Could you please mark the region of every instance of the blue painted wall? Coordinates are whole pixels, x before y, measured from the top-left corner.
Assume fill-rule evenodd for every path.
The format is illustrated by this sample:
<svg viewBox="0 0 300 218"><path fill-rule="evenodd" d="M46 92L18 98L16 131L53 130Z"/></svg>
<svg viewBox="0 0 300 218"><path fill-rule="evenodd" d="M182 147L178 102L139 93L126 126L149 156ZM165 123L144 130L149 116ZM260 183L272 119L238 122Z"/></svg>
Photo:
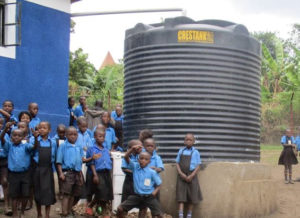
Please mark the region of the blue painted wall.
<svg viewBox="0 0 300 218"><path fill-rule="evenodd" d="M68 87L69 55L70 21L70 15L66 13L22 0L22 17L21 15L22 37L21 46L18 46L16 52L16 59L5 58L0 56L0 85L1 89L0 100L2 107L2 102L6 99L11 99L15 105L14 114L17 116L20 110L27 110L28 102L37 102L39 105L39 112L38 116L43 120L47 120L51 122L53 133L59 123L68 124L67 109Z"/></svg>

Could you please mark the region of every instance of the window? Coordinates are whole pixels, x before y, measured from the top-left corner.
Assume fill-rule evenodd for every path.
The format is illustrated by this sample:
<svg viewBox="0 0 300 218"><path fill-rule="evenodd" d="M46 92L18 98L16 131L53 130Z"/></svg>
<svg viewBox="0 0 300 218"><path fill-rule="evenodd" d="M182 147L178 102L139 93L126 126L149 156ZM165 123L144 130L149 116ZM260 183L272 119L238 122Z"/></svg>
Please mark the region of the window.
<svg viewBox="0 0 300 218"><path fill-rule="evenodd" d="M16 0L0 0L0 46L4 47L11 46L15 46L20 45L21 41L21 21L20 17L21 13L21 3Z"/></svg>
<svg viewBox="0 0 300 218"><path fill-rule="evenodd" d="M4 0L0 0L0 46L3 46L4 44L4 34L5 24L4 26L5 20L5 4Z"/></svg>

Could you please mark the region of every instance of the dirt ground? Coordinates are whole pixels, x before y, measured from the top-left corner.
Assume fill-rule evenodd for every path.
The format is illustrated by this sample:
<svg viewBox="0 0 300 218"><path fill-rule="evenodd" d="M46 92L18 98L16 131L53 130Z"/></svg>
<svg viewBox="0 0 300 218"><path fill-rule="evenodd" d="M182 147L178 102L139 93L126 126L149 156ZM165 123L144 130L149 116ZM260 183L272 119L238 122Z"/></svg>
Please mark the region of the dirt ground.
<svg viewBox="0 0 300 218"><path fill-rule="evenodd" d="M277 163L280 152L280 150L267 150L261 152L261 163L268 164L272 166L272 175L277 184L278 192L277 201L278 199L278 210L274 213L270 215L261 218L295 218L300 217L300 164L293 166L293 178L296 182L293 184L284 184L283 166L278 166ZM60 200L51 208L51 217L55 218L59 218L60 208ZM32 218L37 217L35 208L25 212L25 218ZM0 210L0 218L8 216L3 215L3 211ZM138 216L136 214L132 214L127 217L133 218ZM3 207L3 202L0 202L0 208L4 208ZM76 215L77 218L86 217L84 216ZM172 216L165 216L169 218ZM299 158L298 158L300 163L300 156Z"/></svg>

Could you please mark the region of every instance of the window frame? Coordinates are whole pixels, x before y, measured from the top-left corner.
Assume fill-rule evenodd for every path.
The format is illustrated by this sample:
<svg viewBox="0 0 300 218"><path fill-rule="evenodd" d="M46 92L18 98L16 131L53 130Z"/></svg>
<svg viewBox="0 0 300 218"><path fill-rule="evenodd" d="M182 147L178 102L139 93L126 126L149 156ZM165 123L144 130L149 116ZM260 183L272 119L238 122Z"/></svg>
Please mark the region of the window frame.
<svg viewBox="0 0 300 218"><path fill-rule="evenodd" d="M5 0L0 0L0 46L5 46Z"/></svg>

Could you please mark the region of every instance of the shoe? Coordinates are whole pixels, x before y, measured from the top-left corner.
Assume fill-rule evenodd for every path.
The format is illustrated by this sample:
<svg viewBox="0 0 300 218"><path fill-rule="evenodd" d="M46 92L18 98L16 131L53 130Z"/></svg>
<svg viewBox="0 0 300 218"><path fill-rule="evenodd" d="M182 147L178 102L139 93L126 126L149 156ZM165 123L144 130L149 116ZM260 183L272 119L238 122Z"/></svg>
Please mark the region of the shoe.
<svg viewBox="0 0 300 218"><path fill-rule="evenodd" d="M86 207L85 213L87 214L85 215L92 216L93 216L93 209L89 207Z"/></svg>
<svg viewBox="0 0 300 218"><path fill-rule="evenodd" d="M291 178L289 181L290 184L294 184L293 180Z"/></svg>
<svg viewBox="0 0 300 218"><path fill-rule="evenodd" d="M285 184L289 184L289 181L287 180L285 180Z"/></svg>

